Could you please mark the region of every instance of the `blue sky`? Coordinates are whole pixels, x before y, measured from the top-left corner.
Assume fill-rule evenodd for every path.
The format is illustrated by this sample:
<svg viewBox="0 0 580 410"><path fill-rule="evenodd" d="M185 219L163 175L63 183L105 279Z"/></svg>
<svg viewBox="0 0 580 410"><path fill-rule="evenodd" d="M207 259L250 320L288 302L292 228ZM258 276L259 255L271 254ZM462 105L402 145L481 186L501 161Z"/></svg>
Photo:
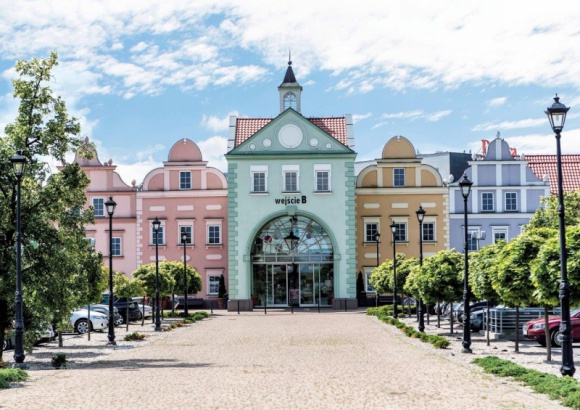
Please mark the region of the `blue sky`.
<svg viewBox="0 0 580 410"><path fill-rule="evenodd" d="M544 112L556 92L571 109L562 138L563 153L580 153L580 1L561 1L553 10L541 1L512 2L420 1L307 1L277 2L269 0L81 1L0 1L0 130L15 118L18 102L13 99L10 80L16 75L13 69L16 60L47 57L51 50L58 51L60 64L51 87L64 98L71 113L81 120L83 133L96 143L101 161L112 159L126 183L141 182L145 174L166 160L170 146L183 137L196 141L210 165L224 170L229 115L271 118L279 113L277 86L282 82L290 48L297 81L303 86L302 114L306 116L354 116L355 149L359 160L378 158L386 141L397 134L407 137L420 152L481 150L481 139L493 139L498 131L517 150L526 154L555 153L555 142Z"/></svg>

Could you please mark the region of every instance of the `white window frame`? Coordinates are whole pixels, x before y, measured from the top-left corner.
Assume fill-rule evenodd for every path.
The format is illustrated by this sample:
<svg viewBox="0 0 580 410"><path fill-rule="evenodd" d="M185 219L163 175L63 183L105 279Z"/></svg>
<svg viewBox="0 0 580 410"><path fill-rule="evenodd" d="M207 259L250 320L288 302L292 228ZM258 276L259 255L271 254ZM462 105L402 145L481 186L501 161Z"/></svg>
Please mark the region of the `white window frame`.
<svg viewBox="0 0 580 410"><path fill-rule="evenodd" d="M250 168L250 192L257 194L268 194L268 165L251 165ZM256 190L255 180L254 177L256 174L264 174L264 190Z"/></svg>
<svg viewBox="0 0 580 410"><path fill-rule="evenodd" d="M191 190L192 188L192 175L191 171L179 171L179 189L182 190ZM188 175L189 177L189 186L184 187L182 181L182 174L183 176Z"/></svg>
<svg viewBox="0 0 580 410"><path fill-rule="evenodd" d="M286 92L283 96L283 100L284 110L288 109L289 108L293 108L295 111L297 108L297 103L298 99L295 93L293 92ZM290 97L294 97L293 99Z"/></svg>
<svg viewBox="0 0 580 410"><path fill-rule="evenodd" d="M89 244L89 247L93 249L93 250L96 249L96 238L94 237L86 237L87 240Z"/></svg>
<svg viewBox="0 0 580 410"><path fill-rule="evenodd" d="M363 218L364 234L364 242L367 243L372 243L376 244L376 240L374 238L370 238L367 234L367 226L370 225L376 225L376 232L380 234L380 218L376 217L370 218L366 217L368 218Z"/></svg>
<svg viewBox="0 0 580 410"><path fill-rule="evenodd" d="M377 292L376 291L372 286L369 281L370 276L375 268L371 267L365 267L363 276L364 282L364 287L366 294L374 294Z"/></svg>
<svg viewBox="0 0 580 410"><path fill-rule="evenodd" d="M194 220L178 220L177 223L177 232L178 236L177 241L178 245L182 246L181 233L182 235L182 228L189 228L191 233L189 240L185 245L190 246L194 245Z"/></svg>
<svg viewBox="0 0 580 410"><path fill-rule="evenodd" d="M103 197L93 197L91 201L93 208L93 212L95 217L104 217L105 215L105 204L104 206L105 201ZM101 212L99 213L97 213L97 206L95 206L95 201L101 201L102 203L102 207L100 208Z"/></svg>
<svg viewBox="0 0 580 410"><path fill-rule="evenodd" d="M406 169L404 168L393 168L393 187L405 187L406 185ZM397 178L396 172L398 171L402 171L402 177L403 181L402 184L397 184Z"/></svg>
<svg viewBox="0 0 580 410"><path fill-rule="evenodd" d="M209 219L207 220L206 221L206 246L222 246L223 244L223 220L219 219ZM210 227L215 227L216 225L219 229L219 237L218 239L219 243L210 243Z"/></svg>
<svg viewBox="0 0 580 410"><path fill-rule="evenodd" d="M283 192L291 193L295 193L300 192L300 184L299 180L300 180L299 165L282 165L282 180ZM288 189L286 176L293 173L296 177L296 190Z"/></svg>
<svg viewBox="0 0 580 410"><path fill-rule="evenodd" d="M113 257L119 257L123 256L122 238L113 236L112 239L112 246L111 253ZM117 239L118 241L118 253L115 252L115 243Z"/></svg>
<svg viewBox="0 0 580 410"><path fill-rule="evenodd" d="M504 193L504 211L507 212L517 212L518 210L518 193L515 191L509 191ZM514 209L508 209L508 195L511 194L515 195L515 200Z"/></svg>
<svg viewBox="0 0 580 410"><path fill-rule="evenodd" d="M157 245L161 246L165 246L166 244L166 226L165 220L160 220L159 230L161 233L161 239L162 241ZM155 234L152 222L154 221L152 220L149 221L150 227L150 246L155 246L155 242L153 240Z"/></svg>
<svg viewBox="0 0 580 410"><path fill-rule="evenodd" d="M327 193L332 192L332 179L331 164L314 164L314 192L319 193ZM328 190L320 190L318 184L318 172L328 172Z"/></svg>
<svg viewBox="0 0 580 410"><path fill-rule="evenodd" d="M219 283L220 277L223 273L223 270L215 269L211 270L209 269L207 270L206 271L206 275L207 295L210 296L217 296L219 292ZM212 291L211 281L211 277L215 277L216 278L215 287L215 291Z"/></svg>
<svg viewBox="0 0 580 410"><path fill-rule="evenodd" d="M436 222L435 220L430 220L428 221L424 220L422 224L422 233L421 231L422 238L422 242L436 242L437 239ZM433 227L433 239L426 239L425 235L425 231L426 227L429 223L430 226L432 223Z"/></svg>
<svg viewBox="0 0 580 410"><path fill-rule="evenodd" d="M495 193L493 192L481 192L481 212L495 212ZM491 195L491 209L484 209L485 205L484 195Z"/></svg>
<svg viewBox="0 0 580 410"><path fill-rule="evenodd" d="M408 222L408 218L395 217L391 220L397 225L404 225L405 227L405 232L404 239L402 240L397 240L396 243L408 243L409 226ZM391 240L393 240L394 239L392 231L391 232L389 227ZM398 228L397 231L397 236L399 231L399 229Z"/></svg>
<svg viewBox="0 0 580 410"><path fill-rule="evenodd" d="M508 225L503 227L492 227L492 231L493 243L497 243L496 233L497 234L504 234L505 236L505 241L508 242L509 240L509 229Z"/></svg>

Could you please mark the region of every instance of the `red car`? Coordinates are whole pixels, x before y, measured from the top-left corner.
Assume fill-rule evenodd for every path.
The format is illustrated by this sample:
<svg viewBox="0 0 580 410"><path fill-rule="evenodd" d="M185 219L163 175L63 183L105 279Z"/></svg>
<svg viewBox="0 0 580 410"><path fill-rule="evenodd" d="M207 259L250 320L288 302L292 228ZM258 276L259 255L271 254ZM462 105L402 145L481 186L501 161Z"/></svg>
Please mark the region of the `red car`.
<svg viewBox="0 0 580 410"><path fill-rule="evenodd" d="M546 346L545 319L543 318L539 318L525 323L522 328L524 337L530 340L536 340L541 346ZM552 346L560 347L562 343L562 335L559 328L560 328L561 316L549 316L548 324L549 326L549 332ZM576 309L570 313L572 332L572 342L580 342L580 309Z"/></svg>

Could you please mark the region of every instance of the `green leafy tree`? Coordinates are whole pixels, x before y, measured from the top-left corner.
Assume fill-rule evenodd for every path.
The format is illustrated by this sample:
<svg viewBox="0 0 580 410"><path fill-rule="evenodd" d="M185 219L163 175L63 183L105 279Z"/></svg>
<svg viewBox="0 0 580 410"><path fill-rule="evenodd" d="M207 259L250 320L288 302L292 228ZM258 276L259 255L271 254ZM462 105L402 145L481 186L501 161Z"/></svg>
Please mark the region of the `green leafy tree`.
<svg viewBox="0 0 580 410"><path fill-rule="evenodd" d="M175 282L175 286L172 292L181 293L185 289L184 278L184 266L182 262L172 261L164 261L160 266L160 268L169 273ZM196 294L202 290L202 281L201 277L194 267L187 266L186 273L187 277L188 293L190 295Z"/></svg>
<svg viewBox="0 0 580 410"><path fill-rule="evenodd" d="M143 290L147 297L155 297L156 283L156 264L154 263L142 265L133 272L132 277L142 281ZM163 297L171 295L175 286L175 280L172 275L170 269L164 269L163 266L167 261L159 262L159 289L160 297Z"/></svg>
<svg viewBox="0 0 580 410"><path fill-rule="evenodd" d="M542 206L537 209L527 228L544 228L559 229L558 201L558 197L553 195L542 198ZM576 191L574 192L564 192L565 220L565 225L568 226L580 225L580 191Z"/></svg>
<svg viewBox="0 0 580 410"><path fill-rule="evenodd" d="M225 283L225 279L223 274L221 275L220 276L218 290L218 298L222 298L226 295L227 291Z"/></svg>
<svg viewBox="0 0 580 410"><path fill-rule="evenodd" d="M392 293L394 288L394 279L393 260L387 260L374 269L369 279L370 283L374 287L378 294L388 293ZM396 260L397 290L404 291L405 282L408 275L413 264L413 258L407 260L405 254L401 253L396 253Z"/></svg>
<svg viewBox="0 0 580 410"><path fill-rule="evenodd" d="M499 251L497 269L491 271L492 277L492 285L503 303L516 308L516 325L519 326L519 308L523 306L528 306L537 304L534 295L534 289L531 285L531 280L530 276L531 266L543 242L540 236L524 232L502 247L503 248ZM516 331L515 352L519 352L519 331Z"/></svg>
<svg viewBox="0 0 580 410"><path fill-rule="evenodd" d="M19 77L13 80L14 97L20 101L16 119L5 127L3 136L0 140L0 342L3 342L5 328L11 322L14 315L16 221L16 186L9 158L20 149L28 163L21 182L21 226L23 251L22 270L25 328L25 341L31 341L30 334L38 331L43 322L55 320L63 324L74 308L89 301L95 291L101 256L90 249L85 238L84 226L94 220L91 210L82 211L86 200L85 191L90 182L77 163L62 167L61 172L51 175L50 170L41 158L50 157L63 162L66 153L76 149L81 157L85 151L78 151L84 141L77 137L80 132L78 121L68 115L65 103L60 97L54 95L48 84L52 79L52 70L57 64L57 54L52 52L49 58L18 61L15 70Z"/></svg>

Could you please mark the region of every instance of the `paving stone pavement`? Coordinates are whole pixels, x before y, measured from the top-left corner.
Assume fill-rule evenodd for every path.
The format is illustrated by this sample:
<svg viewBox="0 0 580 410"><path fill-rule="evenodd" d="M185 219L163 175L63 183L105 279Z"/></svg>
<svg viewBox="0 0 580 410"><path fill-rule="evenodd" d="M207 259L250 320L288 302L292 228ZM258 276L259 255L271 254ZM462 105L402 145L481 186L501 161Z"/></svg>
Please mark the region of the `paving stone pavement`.
<svg viewBox="0 0 580 410"><path fill-rule="evenodd" d="M89 365L56 371L32 370L33 380L18 387L0 391L0 408L5 409L185 409L458 409L562 409L558 404L513 383L490 376L443 358L432 349L421 348L408 342L398 330L366 315L363 310L348 312L334 312L298 311L294 313L272 310L266 315L261 312L223 312L187 327L164 333L139 348L119 349Z"/></svg>

